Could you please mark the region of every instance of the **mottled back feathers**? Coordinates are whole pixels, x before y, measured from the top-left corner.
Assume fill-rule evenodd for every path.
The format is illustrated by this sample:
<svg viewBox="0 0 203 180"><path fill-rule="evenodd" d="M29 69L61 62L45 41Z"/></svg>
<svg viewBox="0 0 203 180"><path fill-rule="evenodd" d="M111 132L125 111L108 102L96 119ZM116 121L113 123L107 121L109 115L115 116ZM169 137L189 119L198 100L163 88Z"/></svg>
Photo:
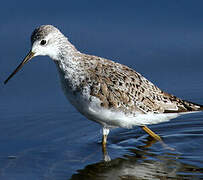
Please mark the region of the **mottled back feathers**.
<svg viewBox="0 0 203 180"><path fill-rule="evenodd" d="M96 56L92 56L84 54L80 54L81 58L79 58L82 63L79 63L86 72L86 76L83 80L80 85L81 91L87 85L90 89L90 95L99 98L101 102L101 106L105 108L132 114L139 112L142 113L147 113L151 112L156 113L168 113L179 112L196 111L201 110L202 106L182 100L174 96L162 91L156 86L134 70L124 65L102 58Z"/></svg>
<svg viewBox="0 0 203 180"><path fill-rule="evenodd" d="M120 111L125 113L136 114L137 112L145 114L148 113L171 113L203 110L203 107L197 104L182 100L161 90L160 89L134 70L124 65L102 58L95 56L87 55L79 52L58 29L50 25L45 25L38 28L33 32L31 38L32 44L37 40L47 37L47 48L45 54L43 50L44 55L49 55L56 62L61 74L62 72L63 86L69 86L74 95L76 91L82 94L88 90L88 101L91 101L92 97L96 97L101 101L100 106L106 109L110 109L114 111ZM33 45L37 47L37 44Z"/></svg>

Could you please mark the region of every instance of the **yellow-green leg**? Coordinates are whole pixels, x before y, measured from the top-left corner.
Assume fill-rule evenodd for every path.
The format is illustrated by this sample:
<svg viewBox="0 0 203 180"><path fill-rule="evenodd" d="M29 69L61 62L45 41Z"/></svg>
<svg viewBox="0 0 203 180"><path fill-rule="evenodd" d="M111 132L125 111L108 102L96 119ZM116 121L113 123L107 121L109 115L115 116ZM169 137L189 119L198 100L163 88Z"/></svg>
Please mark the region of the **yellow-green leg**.
<svg viewBox="0 0 203 180"><path fill-rule="evenodd" d="M141 126L141 128L153 138L161 143L164 148L174 151L175 149L170 147L162 141L161 137L152 131L146 126Z"/></svg>
<svg viewBox="0 0 203 180"><path fill-rule="evenodd" d="M161 137L160 136L156 134L152 131L146 126L141 126L141 128L153 138L158 141L162 141Z"/></svg>
<svg viewBox="0 0 203 180"><path fill-rule="evenodd" d="M106 148L107 138L107 137L109 133L109 129L105 127L103 127L103 131L102 144L102 148L105 149Z"/></svg>
<svg viewBox="0 0 203 180"><path fill-rule="evenodd" d="M107 137L109 133L109 129L105 127L103 127L103 132L102 143L102 147L103 157L104 161L110 161L111 159L108 154L106 146L107 142Z"/></svg>

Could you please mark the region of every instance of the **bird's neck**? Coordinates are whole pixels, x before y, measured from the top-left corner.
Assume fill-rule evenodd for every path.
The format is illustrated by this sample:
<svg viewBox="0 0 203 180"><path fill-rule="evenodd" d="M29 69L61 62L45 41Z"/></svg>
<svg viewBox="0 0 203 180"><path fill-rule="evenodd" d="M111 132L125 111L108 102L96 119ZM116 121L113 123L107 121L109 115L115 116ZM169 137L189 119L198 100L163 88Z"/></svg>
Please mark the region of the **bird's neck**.
<svg viewBox="0 0 203 180"><path fill-rule="evenodd" d="M70 85L72 89L78 88L76 87L79 86L80 82L79 80L81 76L84 72L84 70L80 65L82 61L82 57L80 52L69 42L67 42L65 46L61 46L60 52L59 52L56 60L55 61L57 68L59 72L61 81L64 83L64 81Z"/></svg>
<svg viewBox="0 0 203 180"><path fill-rule="evenodd" d="M81 54L68 40L66 43L62 43L65 45L61 46L60 45L59 51L57 57L55 61L58 66L59 66L61 70L65 72L68 69L76 69L78 66L79 61L80 61Z"/></svg>
<svg viewBox="0 0 203 180"><path fill-rule="evenodd" d="M53 49L50 50L49 56L55 61L63 62L68 61L73 59L75 55L79 53L79 51L74 47L75 46L71 44L65 36L58 37L58 40L57 40L55 45L53 45Z"/></svg>

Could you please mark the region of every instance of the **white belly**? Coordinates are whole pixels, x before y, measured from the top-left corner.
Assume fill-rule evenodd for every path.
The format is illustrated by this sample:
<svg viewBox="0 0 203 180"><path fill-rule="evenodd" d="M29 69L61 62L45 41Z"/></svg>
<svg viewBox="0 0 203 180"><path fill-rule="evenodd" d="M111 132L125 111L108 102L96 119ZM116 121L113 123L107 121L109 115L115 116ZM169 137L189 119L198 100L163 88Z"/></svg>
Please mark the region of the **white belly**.
<svg viewBox="0 0 203 180"><path fill-rule="evenodd" d="M114 127L132 128L134 126L138 126L151 124L155 124L168 121L171 119L175 118L180 114L176 113L154 114L153 113L145 114L140 114L139 112L132 114L128 114L128 115L122 112L114 111L110 109L106 109L100 106L100 101L98 98L92 97L88 94L83 94L79 92L75 93L73 93L70 89L69 90L67 85L63 89L66 96L72 105L81 113L90 120L100 123L103 126L111 128ZM87 92L88 93L88 89Z"/></svg>
<svg viewBox="0 0 203 180"><path fill-rule="evenodd" d="M100 106L100 101L98 98L90 96L89 90L88 87L84 88L81 93L81 91L73 91L73 89L69 87L68 82L64 77L64 74L59 70L62 88L64 92L65 95L71 104L81 113L90 120L100 123L103 126L111 128L112 127L116 127L131 128L134 126L138 126L150 124L155 124L163 122L168 121L171 119L175 118L179 115L178 113L162 114L155 114L151 113L147 114L140 114L140 112L135 112L132 114L128 114L128 115L120 111L116 111L111 109L106 109Z"/></svg>

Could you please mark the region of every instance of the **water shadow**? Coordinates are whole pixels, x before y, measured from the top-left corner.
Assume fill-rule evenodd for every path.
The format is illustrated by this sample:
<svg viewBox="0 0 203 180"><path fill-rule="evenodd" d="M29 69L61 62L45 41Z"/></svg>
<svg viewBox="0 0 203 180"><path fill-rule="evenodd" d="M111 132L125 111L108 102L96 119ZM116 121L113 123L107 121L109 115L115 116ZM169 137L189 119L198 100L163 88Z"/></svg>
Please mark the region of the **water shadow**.
<svg viewBox="0 0 203 180"><path fill-rule="evenodd" d="M150 179L199 179L203 178L203 168L199 168L195 166L182 163L179 159L181 154L171 151L166 151L162 154L154 152L151 152L150 148L156 141L149 137L145 139L144 145L133 148L128 149L129 152L121 157L113 159L107 162L103 161L96 163L88 165L83 169L78 170L77 173L72 175L71 180L107 180L111 179L117 180L117 179L121 180Z"/></svg>

